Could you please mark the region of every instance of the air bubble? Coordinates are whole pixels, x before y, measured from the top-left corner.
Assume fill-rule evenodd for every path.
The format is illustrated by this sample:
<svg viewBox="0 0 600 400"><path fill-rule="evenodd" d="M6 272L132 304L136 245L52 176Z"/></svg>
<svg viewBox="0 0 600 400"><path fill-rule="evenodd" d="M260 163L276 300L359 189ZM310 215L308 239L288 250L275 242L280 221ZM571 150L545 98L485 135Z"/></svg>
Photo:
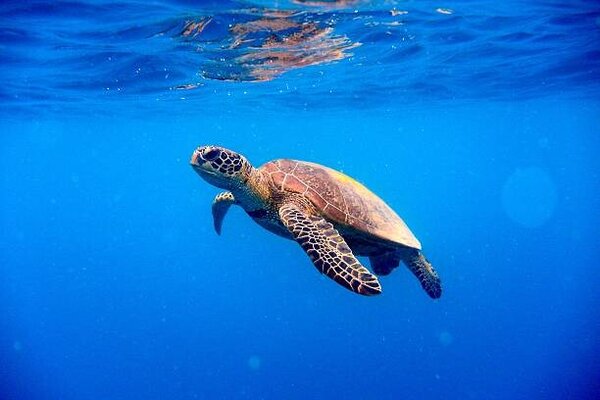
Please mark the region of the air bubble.
<svg viewBox="0 0 600 400"><path fill-rule="evenodd" d="M514 171L504 184L502 195L502 200L505 212L511 220L520 225L530 228L540 227L550 219L554 213L557 202L557 190L555 185L549 175L542 169L538 167L527 167L529 168L518 169Z"/></svg>
<svg viewBox="0 0 600 400"><path fill-rule="evenodd" d="M256 371L260 369L262 362L261 358L255 355L252 356L248 358L247 364L250 370Z"/></svg>
<svg viewBox="0 0 600 400"><path fill-rule="evenodd" d="M448 346L450 345L454 342L454 338L453 336L450 332L446 331L443 331L439 333L438 338L439 342L444 346Z"/></svg>

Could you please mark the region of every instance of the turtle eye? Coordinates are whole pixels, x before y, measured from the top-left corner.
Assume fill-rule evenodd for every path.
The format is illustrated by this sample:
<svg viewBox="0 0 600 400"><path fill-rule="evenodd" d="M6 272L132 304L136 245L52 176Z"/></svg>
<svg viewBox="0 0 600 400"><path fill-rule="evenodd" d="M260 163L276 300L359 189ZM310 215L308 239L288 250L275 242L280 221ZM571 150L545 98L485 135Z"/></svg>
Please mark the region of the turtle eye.
<svg viewBox="0 0 600 400"><path fill-rule="evenodd" d="M210 149L210 150L206 152L203 154L203 158L208 161L211 161L215 159L220 156L220 151L217 149Z"/></svg>

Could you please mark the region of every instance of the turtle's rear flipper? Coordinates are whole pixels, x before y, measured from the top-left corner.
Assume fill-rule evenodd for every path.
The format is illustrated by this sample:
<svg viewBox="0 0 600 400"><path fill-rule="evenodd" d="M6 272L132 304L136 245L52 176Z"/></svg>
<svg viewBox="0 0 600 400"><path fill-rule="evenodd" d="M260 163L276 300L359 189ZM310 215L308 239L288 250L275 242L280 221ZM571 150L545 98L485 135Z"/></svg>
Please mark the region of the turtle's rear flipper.
<svg viewBox="0 0 600 400"><path fill-rule="evenodd" d="M429 261L425 258L421 252L415 249L406 252L403 256L403 260L420 282L423 288L431 298L436 299L441 297L442 292L441 281L437 273Z"/></svg>
<svg viewBox="0 0 600 400"><path fill-rule="evenodd" d="M392 270L398 266L400 261L400 257L394 252L369 257L370 262L372 270L378 275L386 275L390 274Z"/></svg>
<svg viewBox="0 0 600 400"><path fill-rule="evenodd" d="M332 225L320 216L310 215L294 204L284 204L279 210L280 218L284 225L305 251L319 271L346 288L362 295L375 295L381 293L381 287L378 279L359 263L342 237Z"/></svg>

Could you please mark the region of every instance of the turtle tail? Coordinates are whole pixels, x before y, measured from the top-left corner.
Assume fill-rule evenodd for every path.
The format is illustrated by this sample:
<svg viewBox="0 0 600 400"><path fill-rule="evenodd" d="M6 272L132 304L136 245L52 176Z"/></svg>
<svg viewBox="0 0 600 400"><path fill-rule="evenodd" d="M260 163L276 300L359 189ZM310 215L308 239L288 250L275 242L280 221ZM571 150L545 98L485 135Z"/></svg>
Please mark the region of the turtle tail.
<svg viewBox="0 0 600 400"><path fill-rule="evenodd" d="M415 249L410 252L404 259L405 262L413 274L417 277L423 288L431 298L436 299L441 297L442 292L441 281L437 273L429 261L425 258L421 252Z"/></svg>

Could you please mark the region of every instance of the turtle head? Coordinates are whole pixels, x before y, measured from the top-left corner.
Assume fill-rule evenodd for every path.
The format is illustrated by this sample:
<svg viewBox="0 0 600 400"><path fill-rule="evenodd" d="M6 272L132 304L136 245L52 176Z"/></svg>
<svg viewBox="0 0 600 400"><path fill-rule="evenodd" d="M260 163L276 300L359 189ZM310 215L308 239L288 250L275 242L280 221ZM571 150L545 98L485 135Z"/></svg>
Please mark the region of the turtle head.
<svg viewBox="0 0 600 400"><path fill-rule="evenodd" d="M240 154L222 147L216 146L201 146L196 149L192 155L190 162L193 169L205 180L215 186L226 189L231 189L245 184L250 176L252 167L245 157Z"/></svg>

